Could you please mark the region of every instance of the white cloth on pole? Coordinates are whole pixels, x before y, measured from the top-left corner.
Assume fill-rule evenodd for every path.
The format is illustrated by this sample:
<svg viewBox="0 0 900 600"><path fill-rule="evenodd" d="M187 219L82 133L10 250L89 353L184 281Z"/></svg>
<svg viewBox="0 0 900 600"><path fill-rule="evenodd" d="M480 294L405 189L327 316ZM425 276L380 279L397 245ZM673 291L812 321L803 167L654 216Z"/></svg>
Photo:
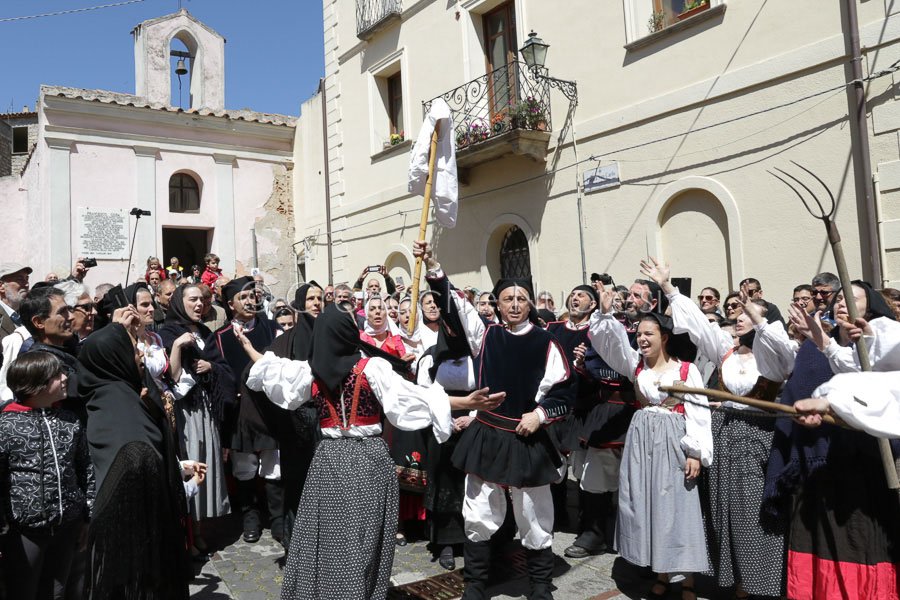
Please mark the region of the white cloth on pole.
<svg viewBox="0 0 900 600"><path fill-rule="evenodd" d="M413 194L424 195L427 180L431 137L437 124L440 123L432 195L435 219L441 225L450 229L456 225L458 202L458 186L454 129L450 108L442 98L434 100L420 130L410 157L408 191Z"/></svg>

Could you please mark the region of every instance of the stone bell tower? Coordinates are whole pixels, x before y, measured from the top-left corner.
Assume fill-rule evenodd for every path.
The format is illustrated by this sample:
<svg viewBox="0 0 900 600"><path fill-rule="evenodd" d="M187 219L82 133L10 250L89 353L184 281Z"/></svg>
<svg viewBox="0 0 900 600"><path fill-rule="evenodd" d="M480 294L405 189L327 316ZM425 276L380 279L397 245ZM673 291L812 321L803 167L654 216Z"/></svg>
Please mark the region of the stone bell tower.
<svg viewBox="0 0 900 600"><path fill-rule="evenodd" d="M192 16L187 10L183 8L176 13L142 22L133 29L134 43L136 95L147 99L150 104L156 106L172 106L177 103L179 82L182 86L184 109L208 109L216 111L224 109L224 51L225 39L215 31ZM172 78L178 67L183 67L185 72L179 78ZM173 104L173 85L176 102Z"/></svg>

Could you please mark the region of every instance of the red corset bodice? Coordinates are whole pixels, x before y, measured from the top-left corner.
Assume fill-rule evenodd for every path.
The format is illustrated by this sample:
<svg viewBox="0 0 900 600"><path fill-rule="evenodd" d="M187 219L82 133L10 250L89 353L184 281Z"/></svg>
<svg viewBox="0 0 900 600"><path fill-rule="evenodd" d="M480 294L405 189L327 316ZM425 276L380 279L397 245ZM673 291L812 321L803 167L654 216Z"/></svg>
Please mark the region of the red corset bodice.
<svg viewBox="0 0 900 600"><path fill-rule="evenodd" d="M361 359L353 368L351 372L343 381L341 387L341 395L336 398L320 384L318 380L314 381L311 394L312 400L316 405L321 429L336 428L345 430L355 425L360 426L379 424L382 418L382 409L363 372L368 359Z"/></svg>

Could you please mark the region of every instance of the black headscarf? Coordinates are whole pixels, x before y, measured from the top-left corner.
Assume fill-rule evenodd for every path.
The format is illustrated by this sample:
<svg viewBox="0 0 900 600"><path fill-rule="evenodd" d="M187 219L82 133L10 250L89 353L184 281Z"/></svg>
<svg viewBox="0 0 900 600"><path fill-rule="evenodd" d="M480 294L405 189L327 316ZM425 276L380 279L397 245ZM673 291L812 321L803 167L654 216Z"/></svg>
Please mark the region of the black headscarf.
<svg viewBox="0 0 900 600"><path fill-rule="evenodd" d="M872 285L865 281L861 280L855 280L850 283L865 290L867 301L867 315L860 315L868 320L871 320L880 317L884 317L895 321L895 316L893 311L888 303L882 295L874 289Z"/></svg>
<svg viewBox="0 0 900 600"><path fill-rule="evenodd" d="M313 332L313 327L316 321L314 317L306 312L305 307L306 299L308 292L311 288L322 288L314 281L310 281L300 286L296 292L294 301L291 303L291 307L297 312L295 325L289 333L292 334L291 358L294 360L308 360L310 354Z"/></svg>
<svg viewBox="0 0 900 600"><path fill-rule="evenodd" d="M142 290L150 293L152 299L152 294L147 283L142 281L138 281L127 286L123 291L127 300L131 305L136 306L137 304L137 293Z"/></svg>
<svg viewBox="0 0 900 600"><path fill-rule="evenodd" d="M673 332L674 324L673 320L667 315L656 312L650 312L641 314L641 320L648 318L655 320L659 325L661 333L668 336L668 340L665 347L666 352L672 357L685 362L692 362L696 359L697 353L697 348L690 339L688 333L676 334Z"/></svg>
<svg viewBox="0 0 900 600"><path fill-rule="evenodd" d="M310 365L313 375L323 383L328 390L337 395L341 384L360 359L361 342L359 332L352 315L336 304L327 307L316 320L312 339Z"/></svg>
<svg viewBox="0 0 900 600"><path fill-rule="evenodd" d="M86 401L88 417L87 434L91 455L95 468L97 489L101 488L105 474L123 445L132 441L144 441L154 447L161 457L163 437L158 424L151 414L151 408L141 399L142 379L134 358L134 346L123 325L113 323L86 338L79 357L78 378L78 393Z"/></svg>
<svg viewBox="0 0 900 600"><path fill-rule="evenodd" d="M200 286L197 284L182 284L177 287L171 297L168 311L167 309L165 324L178 324L186 326L196 325L206 331L201 334L205 336L210 333L208 328L199 321L195 321L187 312L184 303L184 293L188 288Z"/></svg>
<svg viewBox="0 0 900 600"><path fill-rule="evenodd" d="M313 375L322 382L331 393L338 394L342 382L350 373L353 367L362 357L360 351L370 358L381 358L390 363L394 371L404 376L409 373L410 365L401 359L361 340L359 330L353 317L354 313L346 308L348 304L342 305L333 304L328 306L315 321L310 352L309 362Z"/></svg>

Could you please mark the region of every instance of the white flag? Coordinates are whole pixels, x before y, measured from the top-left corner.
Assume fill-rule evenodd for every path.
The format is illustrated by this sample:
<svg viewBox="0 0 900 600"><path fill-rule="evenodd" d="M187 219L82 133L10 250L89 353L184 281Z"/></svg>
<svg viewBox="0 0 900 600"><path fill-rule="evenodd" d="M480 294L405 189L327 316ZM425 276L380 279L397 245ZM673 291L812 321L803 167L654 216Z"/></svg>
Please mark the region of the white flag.
<svg viewBox="0 0 900 600"><path fill-rule="evenodd" d="M410 157L408 191L413 194L424 195L427 178L431 137L437 123L441 123L438 139L434 179L432 189L432 199L434 206L435 218L440 225L451 229L456 224L458 205L458 187L456 157L453 124L450 108L442 98L434 100L421 128Z"/></svg>

